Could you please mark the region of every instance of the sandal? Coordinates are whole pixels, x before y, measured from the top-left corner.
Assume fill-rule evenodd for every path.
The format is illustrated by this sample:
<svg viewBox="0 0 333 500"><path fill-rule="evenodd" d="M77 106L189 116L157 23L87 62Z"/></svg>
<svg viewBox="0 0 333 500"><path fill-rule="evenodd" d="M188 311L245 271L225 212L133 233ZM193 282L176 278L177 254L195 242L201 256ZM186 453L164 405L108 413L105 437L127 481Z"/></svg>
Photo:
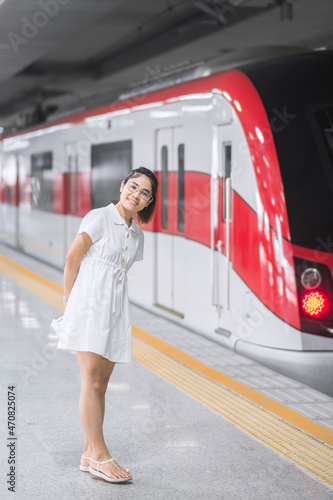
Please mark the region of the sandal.
<svg viewBox="0 0 333 500"><path fill-rule="evenodd" d="M109 482L116 483L125 482L133 479L132 476L128 477L122 477L118 478L109 476L100 471L100 466L104 464L109 463L111 462L114 466L120 470L120 467L115 463L113 458L108 459L110 460L102 461L98 461L90 457L90 460L97 464L97 470L89 466L89 471L91 474L101 478ZM129 472L128 469L123 468L128 472Z"/></svg>
<svg viewBox="0 0 333 500"><path fill-rule="evenodd" d="M89 465L87 466L85 466L80 463L80 470L84 472L89 472ZM82 455L81 459L91 460L90 459L92 458L90 457L86 457Z"/></svg>

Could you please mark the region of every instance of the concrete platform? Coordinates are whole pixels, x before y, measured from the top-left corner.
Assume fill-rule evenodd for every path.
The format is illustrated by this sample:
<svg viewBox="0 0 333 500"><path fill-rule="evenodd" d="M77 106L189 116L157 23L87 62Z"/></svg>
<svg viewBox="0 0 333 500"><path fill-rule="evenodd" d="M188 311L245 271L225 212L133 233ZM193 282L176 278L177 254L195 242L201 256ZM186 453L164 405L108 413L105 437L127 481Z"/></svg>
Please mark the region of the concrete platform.
<svg viewBox="0 0 333 500"><path fill-rule="evenodd" d="M78 413L78 401L80 389L79 371L76 355L55 351L56 339L49 326L52 319L59 316L59 311L20 283L0 273L0 340L1 420L1 498L14 498L6 483L9 470L7 444L15 439L15 499L68 499L113 498L130 500L153 499L262 500L333 499L333 489L291 461L280 455L135 360L131 364L117 365L108 389L106 407L105 434L110 450L117 460L131 470L134 478L133 482L121 485L108 484L78 470L83 443L83 433ZM253 377L252 362L188 331L179 333L178 326L133 307L133 323L154 335L159 334L162 340L198 358L203 362L232 375L238 365L241 369L238 378L261 386L263 393L272 395L282 383L281 376L259 366L257 375ZM61 273L43 266L5 247L0 247L0 254L5 255L36 272L61 283ZM7 418L8 386L14 385L16 397L15 436L8 436ZM292 407L301 392L305 414L309 412L306 400L307 388L288 380L289 387L288 404ZM326 413L320 423L330 430L332 415ZM333 403L318 392L318 404L327 406ZM310 460L312 451L308 449Z"/></svg>

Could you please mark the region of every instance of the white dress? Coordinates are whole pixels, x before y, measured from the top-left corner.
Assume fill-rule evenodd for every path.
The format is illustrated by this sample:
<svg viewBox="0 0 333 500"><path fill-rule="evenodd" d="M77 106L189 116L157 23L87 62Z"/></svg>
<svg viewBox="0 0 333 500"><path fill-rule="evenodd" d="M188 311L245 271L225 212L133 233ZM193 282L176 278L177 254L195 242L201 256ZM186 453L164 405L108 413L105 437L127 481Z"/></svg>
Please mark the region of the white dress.
<svg viewBox="0 0 333 500"><path fill-rule="evenodd" d="M59 336L57 349L74 353L78 351L88 351L96 353L114 362L128 362L132 360L132 337L130 307L128 295L127 272L135 262L143 259L144 236L142 231L133 220L129 229L114 204L90 211L82 220L78 233L86 232L91 238L93 243L83 257L78 275L75 281L67 303L64 315L60 318L52 321L52 326Z"/></svg>

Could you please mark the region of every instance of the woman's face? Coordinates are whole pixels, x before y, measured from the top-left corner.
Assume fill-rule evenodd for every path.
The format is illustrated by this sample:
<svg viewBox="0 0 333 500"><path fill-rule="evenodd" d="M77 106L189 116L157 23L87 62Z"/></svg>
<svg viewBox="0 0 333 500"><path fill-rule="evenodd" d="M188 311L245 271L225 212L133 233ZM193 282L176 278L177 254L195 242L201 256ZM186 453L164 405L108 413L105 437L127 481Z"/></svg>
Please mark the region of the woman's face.
<svg viewBox="0 0 333 500"><path fill-rule="evenodd" d="M125 209L131 212L135 213L140 211L146 207L151 203L152 188L151 183L149 178L144 175L139 175L139 176L130 178L125 185L123 181L120 190L121 194L120 197L120 201Z"/></svg>

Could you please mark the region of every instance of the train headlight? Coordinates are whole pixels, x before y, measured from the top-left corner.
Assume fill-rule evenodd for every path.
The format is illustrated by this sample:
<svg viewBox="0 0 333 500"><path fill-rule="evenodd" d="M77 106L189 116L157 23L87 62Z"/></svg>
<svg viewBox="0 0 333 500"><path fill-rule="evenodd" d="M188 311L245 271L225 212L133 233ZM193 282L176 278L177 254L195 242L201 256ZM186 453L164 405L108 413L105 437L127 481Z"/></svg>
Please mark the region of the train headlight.
<svg viewBox="0 0 333 500"><path fill-rule="evenodd" d="M323 336L332 335L333 329L333 287L332 270L327 265L306 259L294 257L296 283L300 323L300 331Z"/></svg>
<svg viewBox="0 0 333 500"><path fill-rule="evenodd" d="M317 268L308 268L302 273L301 278L301 282L304 288L308 290L312 290L317 288L320 285L321 281L321 275Z"/></svg>
<svg viewBox="0 0 333 500"><path fill-rule="evenodd" d="M316 291L318 292L310 292L303 296L302 301L302 308L304 313L309 316L315 318L319 318L325 315L329 310L329 299L324 293Z"/></svg>

